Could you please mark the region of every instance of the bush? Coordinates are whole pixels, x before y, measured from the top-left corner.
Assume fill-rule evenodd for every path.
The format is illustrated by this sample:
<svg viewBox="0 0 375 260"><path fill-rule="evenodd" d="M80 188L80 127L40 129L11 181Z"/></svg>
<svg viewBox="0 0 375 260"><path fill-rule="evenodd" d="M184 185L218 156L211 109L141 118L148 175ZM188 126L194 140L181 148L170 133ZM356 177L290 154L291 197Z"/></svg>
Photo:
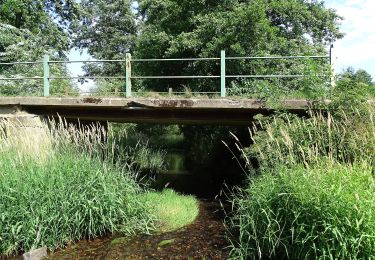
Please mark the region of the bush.
<svg viewBox="0 0 375 260"><path fill-rule="evenodd" d="M137 232L148 232L153 226L153 217L148 213L148 209L141 203L140 188L127 168L121 168L113 164L114 160L111 148L114 144L106 143L103 137L106 133L99 128L92 127L79 130L61 125L48 132L50 146L44 146L54 149L43 151L44 155L23 153L6 138L0 127L0 255L6 255L25 251L43 246L50 248L60 247L69 242L84 238L90 238L115 232L124 232L133 234ZM34 142L32 136L20 136L22 145Z"/></svg>
<svg viewBox="0 0 375 260"><path fill-rule="evenodd" d="M246 189L234 199L236 209L232 223L239 230L239 240L234 240L231 255L234 259L262 258L285 259L369 259L375 255L375 199L373 195L375 191L375 180L372 174L372 168L367 165L359 165L349 166L334 164L320 164L307 170L302 164L289 168L283 167L278 169L278 174L266 173L250 182Z"/></svg>

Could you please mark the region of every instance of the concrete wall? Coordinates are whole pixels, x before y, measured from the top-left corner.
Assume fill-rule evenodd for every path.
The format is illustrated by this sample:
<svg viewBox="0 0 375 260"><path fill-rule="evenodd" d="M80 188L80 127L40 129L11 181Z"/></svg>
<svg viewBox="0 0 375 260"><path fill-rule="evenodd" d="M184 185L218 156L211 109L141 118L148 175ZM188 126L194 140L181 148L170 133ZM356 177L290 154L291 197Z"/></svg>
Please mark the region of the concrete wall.
<svg viewBox="0 0 375 260"><path fill-rule="evenodd" d="M13 148L20 152L38 157L45 157L51 150L51 141L47 125L43 121L41 117L12 109L8 109L8 112L13 112L12 114L4 113L5 109L0 110L0 117L2 132L2 140L0 140L2 149Z"/></svg>

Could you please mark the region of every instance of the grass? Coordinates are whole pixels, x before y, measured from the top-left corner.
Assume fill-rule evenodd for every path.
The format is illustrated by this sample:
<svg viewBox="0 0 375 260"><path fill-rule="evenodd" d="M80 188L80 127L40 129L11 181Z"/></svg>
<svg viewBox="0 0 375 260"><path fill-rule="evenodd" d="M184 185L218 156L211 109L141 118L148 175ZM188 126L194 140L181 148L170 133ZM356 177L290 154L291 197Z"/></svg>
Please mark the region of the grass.
<svg viewBox="0 0 375 260"><path fill-rule="evenodd" d="M260 118L253 130L252 138L253 144L250 148L243 148L238 141L237 145L248 165L248 180L244 187L232 195L233 214L228 217L228 223L231 228L230 238L231 244L231 259L370 259L375 255L375 200L373 195L375 191L375 140L374 107L370 106L352 109L348 108L346 112L336 110L334 114L311 113L310 118L300 118L285 114L268 118Z"/></svg>
<svg viewBox="0 0 375 260"><path fill-rule="evenodd" d="M159 232L167 232L171 231L176 230L191 223L195 220L199 213L199 205L197 200L195 197L191 196L182 195L170 189L164 189L161 193L157 192L149 192L143 195L146 202L146 204L150 206L151 212L156 218L158 220L156 225Z"/></svg>
<svg viewBox="0 0 375 260"><path fill-rule="evenodd" d="M246 259L250 258L263 259L369 259L375 255L375 199L373 195L375 191L375 180L372 172L372 168L367 165L355 165L354 166L321 164L307 170L303 165L295 166L291 168L279 168L279 174L265 173L251 182L244 192L236 197L234 201L238 206L233 220L239 232L239 239L232 245L233 249L231 255L233 259Z"/></svg>
<svg viewBox="0 0 375 260"><path fill-rule="evenodd" d="M153 222L154 218L144 204L141 196L142 190L136 182L128 167L114 164L115 158L112 151L113 144L104 142L106 133L99 127L82 128L78 129L61 124L57 124L50 129L44 128L36 131L44 131L50 136L46 140L50 145L43 144L43 149L39 150L34 147L32 154L23 151L20 147L30 147L39 145L35 142L32 132L27 135L19 135L17 145L14 144L9 136L9 126L0 126L0 255L8 255L18 253L44 246L52 249L63 246L67 243L84 238L90 238L114 232L122 232L128 234L147 233L153 230Z"/></svg>

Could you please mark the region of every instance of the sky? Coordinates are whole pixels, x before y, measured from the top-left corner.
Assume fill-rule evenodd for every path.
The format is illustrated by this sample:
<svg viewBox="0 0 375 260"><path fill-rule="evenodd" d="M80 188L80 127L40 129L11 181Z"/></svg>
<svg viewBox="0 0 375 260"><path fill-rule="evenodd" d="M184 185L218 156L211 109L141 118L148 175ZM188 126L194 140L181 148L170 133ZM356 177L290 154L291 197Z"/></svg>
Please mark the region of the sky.
<svg viewBox="0 0 375 260"><path fill-rule="evenodd" d="M344 17L340 27L345 34L344 38L337 41L334 45L335 56L337 57L336 64L336 69L339 74L342 70L350 66L356 69L364 69L372 75L373 79L375 79L375 4L375 0L326 0L325 3L326 7L335 9L340 16ZM69 55L70 60L82 59L85 60L90 58L90 57L85 50L82 55L78 50L72 50ZM82 74L83 73L80 67L80 64L74 64L69 67L72 75ZM90 88L93 84L84 84L84 89L86 90Z"/></svg>
<svg viewBox="0 0 375 260"><path fill-rule="evenodd" d="M341 23L341 29L345 34L344 38L337 41L334 45L337 58L337 64L336 68L340 73L344 67L353 66L356 69L364 69L372 75L373 79L375 79L375 14L375 0L326 0L325 3L327 7L335 9L339 15L344 17L344 19Z"/></svg>

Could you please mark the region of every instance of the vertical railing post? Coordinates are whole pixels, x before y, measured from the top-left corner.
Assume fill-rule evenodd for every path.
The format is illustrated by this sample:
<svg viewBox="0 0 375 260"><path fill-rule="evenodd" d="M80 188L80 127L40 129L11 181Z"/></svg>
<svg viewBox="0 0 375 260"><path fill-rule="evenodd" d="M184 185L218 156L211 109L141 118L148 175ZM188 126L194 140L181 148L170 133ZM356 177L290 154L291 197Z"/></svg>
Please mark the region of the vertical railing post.
<svg viewBox="0 0 375 260"><path fill-rule="evenodd" d="M221 97L225 97L226 95L226 57L225 52L223 49L221 52L221 77L220 75L221 81Z"/></svg>
<svg viewBox="0 0 375 260"><path fill-rule="evenodd" d="M336 62L336 58L333 44L331 44L330 47L330 79L331 91L335 88L336 84L336 73L335 68Z"/></svg>
<svg viewBox="0 0 375 260"><path fill-rule="evenodd" d="M126 97L131 97L131 55L130 53L126 53L126 84L125 82L126 88Z"/></svg>
<svg viewBox="0 0 375 260"><path fill-rule="evenodd" d="M49 55L44 55L43 62L43 79L44 97L48 97L50 94L50 90L49 73Z"/></svg>

